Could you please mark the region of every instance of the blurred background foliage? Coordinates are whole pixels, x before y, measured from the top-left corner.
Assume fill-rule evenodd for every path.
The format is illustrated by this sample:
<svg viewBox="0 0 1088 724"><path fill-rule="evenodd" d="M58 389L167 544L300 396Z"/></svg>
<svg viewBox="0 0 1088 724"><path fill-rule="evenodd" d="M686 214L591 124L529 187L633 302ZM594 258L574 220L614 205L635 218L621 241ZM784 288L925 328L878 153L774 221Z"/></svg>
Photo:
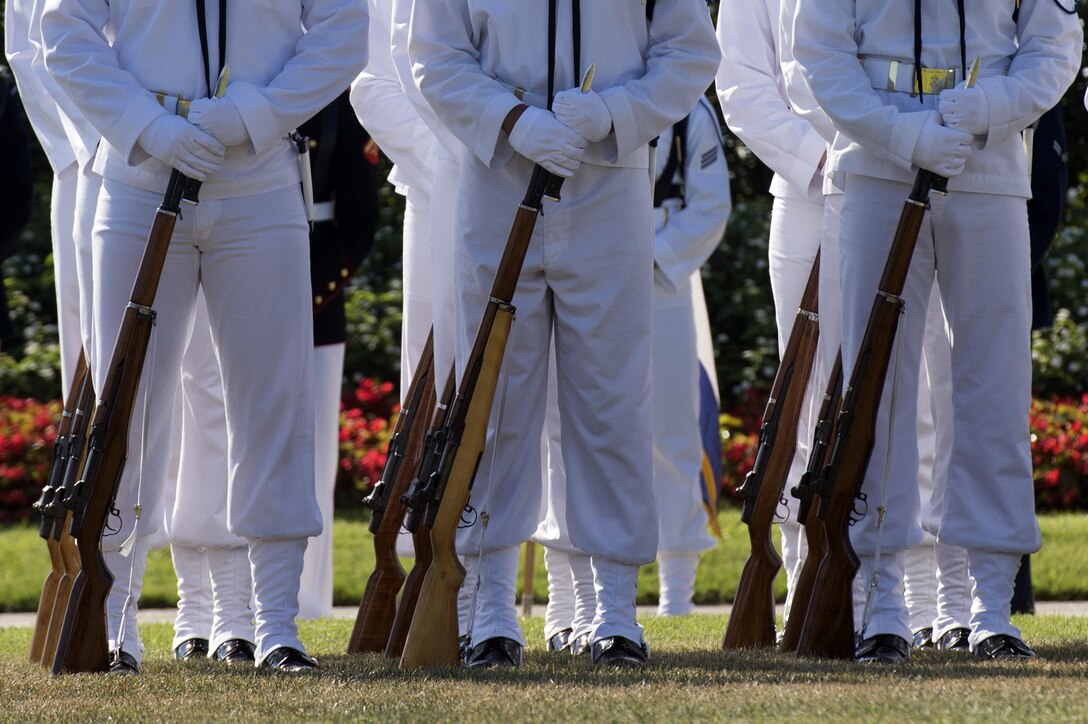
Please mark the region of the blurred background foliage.
<svg viewBox="0 0 1088 724"><path fill-rule="evenodd" d="M767 192L772 173L735 137L726 131L725 142L735 207L723 240L702 271L714 335L723 410L731 410L764 396L777 365L776 335L767 265L767 239L771 199ZM1088 165L1088 116L1083 103L1086 80L1082 73L1063 101L1069 149L1070 188L1064 225L1046 261L1054 308L1060 311L1052 328L1035 333L1033 344L1036 394L1041 397L1077 395L1088 387ZM52 175L46 159L35 143L34 160L36 206L31 222L19 240L15 254L2 263L3 277L21 339L11 348L0 350L0 393L49 400L60 397L55 304L49 230L49 199ZM351 392L363 377L397 382L400 338L402 198L385 185L380 196L380 226L375 245L346 294L349 329L344 389Z"/></svg>

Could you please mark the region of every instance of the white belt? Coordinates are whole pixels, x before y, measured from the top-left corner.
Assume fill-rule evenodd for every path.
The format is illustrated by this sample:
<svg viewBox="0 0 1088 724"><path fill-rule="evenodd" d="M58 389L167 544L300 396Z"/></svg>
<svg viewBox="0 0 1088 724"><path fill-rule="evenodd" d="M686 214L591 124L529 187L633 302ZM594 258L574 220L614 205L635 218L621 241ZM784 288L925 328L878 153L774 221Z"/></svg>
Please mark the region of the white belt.
<svg viewBox="0 0 1088 724"><path fill-rule="evenodd" d="M322 222L334 220L335 215L335 202L332 200L329 201L313 203L313 211L312 222Z"/></svg>

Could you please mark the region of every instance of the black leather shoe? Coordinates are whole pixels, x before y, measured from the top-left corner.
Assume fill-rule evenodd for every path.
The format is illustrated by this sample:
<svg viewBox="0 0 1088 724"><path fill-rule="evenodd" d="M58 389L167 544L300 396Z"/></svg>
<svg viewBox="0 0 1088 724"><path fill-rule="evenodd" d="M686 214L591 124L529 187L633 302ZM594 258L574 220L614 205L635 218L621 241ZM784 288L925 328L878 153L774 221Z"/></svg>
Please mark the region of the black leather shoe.
<svg viewBox="0 0 1088 724"><path fill-rule="evenodd" d="M465 662L466 666L470 668L489 668L493 667L514 668L521 667L523 648L516 640L504 637L494 637L485 640L473 647Z"/></svg>
<svg viewBox="0 0 1088 724"><path fill-rule="evenodd" d="M131 675L139 673L139 665L132 655L122 650L114 650L109 652L108 658L109 664L108 673L118 675Z"/></svg>
<svg viewBox="0 0 1088 724"><path fill-rule="evenodd" d="M936 643L936 649L944 651L959 651L970 652L969 636L971 632L969 628L961 627L957 627L947 631L939 637Z"/></svg>
<svg viewBox="0 0 1088 724"><path fill-rule="evenodd" d="M295 648L287 647L278 647L266 656L259 666L260 669L272 670L285 673L302 673L312 671L318 667L318 661Z"/></svg>
<svg viewBox="0 0 1088 724"><path fill-rule="evenodd" d="M643 666L647 664L649 657L649 649L645 641L636 643L624 637L614 636L595 641L592 645L592 658L593 664L599 666L632 667Z"/></svg>
<svg viewBox="0 0 1088 724"><path fill-rule="evenodd" d="M209 649L209 640L201 638L191 638L183 641L175 647L174 652L175 659L180 661L201 659L207 656Z"/></svg>
<svg viewBox="0 0 1088 724"><path fill-rule="evenodd" d="M912 647L915 649L924 649L931 648L935 645L932 640L933 629L930 627L925 627L913 633Z"/></svg>
<svg viewBox="0 0 1088 724"><path fill-rule="evenodd" d="M981 641L974 650L975 659L986 660L1000 660L1032 658L1036 656L1035 652L1020 639L1006 634L996 634Z"/></svg>
<svg viewBox="0 0 1088 724"><path fill-rule="evenodd" d="M546 643L547 652L565 652L570 646L571 642L570 638L572 633L572 629L568 628L559 631L549 638Z"/></svg>
<svg viewBox="0 0 1088 724"><path fill-rule="evenodd" d="M857 646L855 652L855 659L860 662L874 662L891 663L909 660L910 646L904 638L893 634L879 634L863 639Z"/></svg>
<svg viewBox="0 0 1088 724"><path fill-rule="evenodd" d="M226 663L230 665L245 664L249 665L254 663L255 659L255 646L251 642L241 639L229 639L219 646L212 656L213 660Z"/></svg>
<svg viewBox="0 0 1088 724"><path fill-rule="evenodd" d="M569 640L568 645L570 652L573 656L579 656L590 651L590 635L586 633L573 638Z"/></svg>

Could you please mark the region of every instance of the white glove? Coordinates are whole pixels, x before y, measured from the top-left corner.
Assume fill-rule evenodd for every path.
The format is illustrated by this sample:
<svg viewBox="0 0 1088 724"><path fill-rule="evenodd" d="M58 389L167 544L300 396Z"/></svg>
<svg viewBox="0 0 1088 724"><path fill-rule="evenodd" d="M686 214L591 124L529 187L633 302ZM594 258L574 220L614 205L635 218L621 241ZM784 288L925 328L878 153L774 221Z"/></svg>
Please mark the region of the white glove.
<svg viewBox="0 0 1088 724"><path fill-rule="evenodd" d="M600 141L608 135L611 130L613 121L609 109L599 94L591 90L584 93L576 88L558 93L554 98L553 111L559 120L590 142Z"/></svg>
<svg viewBox="0 0 1088 724"><path fill-rule="evenodd" d="M974 135L985 135L989 130L989 114L988 103L985 95L981 89L959 87L942 91L939 96L938 109L942 116L944 125Z"/></svg>
<svg viewBox="0 0 1088 724"><path fill-rule="evenodd" d="M138 145L148 154L196 181L203 181L208 174L213 174L220 169L226 148L216 139L179 116L164 113L146 127L137 140Z"/></svg>
<svg viewBox="0 0 1088 724"><path fill-rule="evenodd" d="M949 178L961 174L972 149L973 136L961 131L941 126L934 116L930 116L923 126L911 157L912 162L919 167Z"/></svg>
<svg viewBox="0 0 1088 724"><path fill-rule="evenodd" d="M569 178L580 166L587 141L558 120L552 112L529 106L518 119L508 137L510 145L520 154L540 165L548 171L564 178Z"/></svg>
<svg viewBox="0 0 1088 724"><path fill-rule="evenodd" d="M201 98L191 102L188 116L188 120L199 128L210 134L226 146L232 146L250 143L251 139L235 104L228 98Z"/></svg>

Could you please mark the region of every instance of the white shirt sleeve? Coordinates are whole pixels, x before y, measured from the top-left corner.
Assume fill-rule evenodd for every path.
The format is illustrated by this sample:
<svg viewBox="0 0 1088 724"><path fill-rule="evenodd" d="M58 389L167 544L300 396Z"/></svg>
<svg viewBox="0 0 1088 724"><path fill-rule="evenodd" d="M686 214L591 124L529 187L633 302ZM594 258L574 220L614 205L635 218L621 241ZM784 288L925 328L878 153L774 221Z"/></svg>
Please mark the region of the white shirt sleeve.
<svg viewBox="0 0 1088 724"><path fill-rule="evenodd" d="M686 157L683 161L684 175L684 207L670 211L664 226L656 232L654 246L654 257L660 276L674 290L704 264L721 241L731 209L731 200L728 171L716 115L712 107L705 99L701 99L689 117L686 134Z"/></svg>
<svg viewBox="0 0 1088 724"><path fill-rule="evenodd" d="M809 122L792 111L785 95L776 47L778 40L778 16L771 17L765 0L725 0L719 7L717 34L722 56L716 79L716 86L725 121L731 130L772 170L799 188L807 189L815 176L827 143Z"/></svg>
<svg viewBox="0 0 1088 724"><path fill-rule="evenodd" d="M359 120L382 150L396 165L394 176L398 182L410 187L429 191L430 181L427 158L432 135L419 116L400 83L395 70L391 49L391 16L394 6L387 0L369 0L370 17L369 38L369 60L366 67L351 84L350 102Z"/></svg>

